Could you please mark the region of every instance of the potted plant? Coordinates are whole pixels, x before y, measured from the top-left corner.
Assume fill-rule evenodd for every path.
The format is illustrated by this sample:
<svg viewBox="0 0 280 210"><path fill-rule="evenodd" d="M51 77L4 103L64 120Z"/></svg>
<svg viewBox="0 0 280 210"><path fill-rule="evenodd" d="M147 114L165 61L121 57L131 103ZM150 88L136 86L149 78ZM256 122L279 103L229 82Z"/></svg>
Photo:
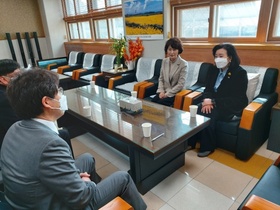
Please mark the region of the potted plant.
<svg viewBox="0 0 280 210"><path fill-rule="evenodd" d="M113 42L112 46L111 47L113 52L115 53L116 57L116 65L115 69L122 69L122 64L121 59L123 58L125 46L126 46L126 38L124 37L122 37L119 39L112 38Z"/></svg>
<svg viewBox="0 0 280 210"><path fill-rule="evenodd" d="M140 57L141 57L142 54L144 49L142 42L142 41L138 36L137 39L135 41L129 40L128 43L128 53L125 47L123 50L124 52L124 58L126 62L126 64L129 70L134 69L135 64L135 60Z"/></svg>

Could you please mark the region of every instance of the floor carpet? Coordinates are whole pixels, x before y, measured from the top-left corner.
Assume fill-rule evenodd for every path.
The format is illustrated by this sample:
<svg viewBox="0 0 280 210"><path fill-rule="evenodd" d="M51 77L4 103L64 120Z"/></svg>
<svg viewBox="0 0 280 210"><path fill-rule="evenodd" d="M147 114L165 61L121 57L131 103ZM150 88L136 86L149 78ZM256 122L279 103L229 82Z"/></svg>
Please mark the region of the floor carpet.
<svg viewBox="0 0 280 210"><path fill-rule="evenodd" d="M208 156L210 158L218 162L223 164L240 171L256 178L260 179L263 174L267 169L270 165L272 165L274 161L272 160L256 154L253 155L249 160L245 161L240 160L235 158L234 154L220 149L216 149L215 152Z"/></svg>

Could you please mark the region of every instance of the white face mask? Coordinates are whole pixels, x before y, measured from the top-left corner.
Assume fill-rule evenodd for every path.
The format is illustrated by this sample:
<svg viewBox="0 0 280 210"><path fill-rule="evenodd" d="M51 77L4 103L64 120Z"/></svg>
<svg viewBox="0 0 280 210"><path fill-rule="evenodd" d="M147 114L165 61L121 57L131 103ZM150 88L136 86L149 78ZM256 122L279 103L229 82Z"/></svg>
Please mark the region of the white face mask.
<svg viewBox="0 0 280 210"><path fill-rule="evenodd" d="M60 107L58 108L51 108L54 109L58 109L64 111L68 110L68 107L66 95L61 95L60 99L59 100L55 99L52 99L59 102L60 103Z"/></svg>
<svg viewBox="0 0 280 210"><path fill-rule="evenodd" d="M223 68L227 66L228 62L227 58L221 58L217 57L219 58L215 58L215 61L217 68Z"/></svg>

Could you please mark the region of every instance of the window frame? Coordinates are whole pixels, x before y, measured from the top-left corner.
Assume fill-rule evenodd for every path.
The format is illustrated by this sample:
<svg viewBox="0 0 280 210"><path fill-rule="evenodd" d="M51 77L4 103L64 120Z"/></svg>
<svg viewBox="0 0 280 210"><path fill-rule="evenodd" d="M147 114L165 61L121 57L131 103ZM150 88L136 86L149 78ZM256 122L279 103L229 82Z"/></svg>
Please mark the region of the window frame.
<svg viewBox="0 0 280 210"><path fill-rule="evenodd" d="M280 35L278 36L273 36L273 34L275 27L276 23L277 13L277 11L280 18L280 10L276 10L280 7L280 0L274 0L272 8L271 19L269 27L268 36L268 38L267 38L269 42L275 42L280 41Z"/></svg>
<svg viewBox="0 0 280 210"><path fill-rule="evenodd" d="M172 15L173 19L172 22L173 22L172 26L172 30L174 34L174 35L179 37L178 34L179 34L179 30L177 30L178 24L179 26L179 21L178 21L174 19L175 17L178 18L179 16L180 10L187 9L191 9L201 7L209 6L209 3L200 3L198 4L188 4L178 5L173 8L173 11L174 15ZM208 32L208 37L202 38L201 37L195 38L188 38L180 37L180 39L184 42L194 42L192 41L204 42L208 41L209 34ZM208 28L210 27L209 22L209 20L208 21ZM210 15L209 13L209 18L210 20ZM210 12L211 14L211 11Z"/></svg>
<svg viewBox="0 0 280 210"><path fill-rule="evenodd" d="M69 41L99 41L101 42L110 40L110 31L109 22L108 20L112 18L123 18L122 9L122 4L113 6L107 7L107 1L105 0L105 8L99 9L93 9L92 6L91 1L93 0L87 0L88 9L89 13L72 16L67 16L66 6L65 5L67 0L61 0L62 2L63 12L64 16L63 20L65 21L69 39ZM83 22L85 21L89 21L90 23L91 33L92 39L71 39L69 24L72 23L76 23ZM101 19L106 19L106 23L108 34L108 39L97 39L96 36L96 30L94 26L96 20L103 20ZM80 34L78 29L79 36L80 38ZM72 2L76 1L78 0L72 0L74 1Z"/></svg>
<svg viewBox="0 0 280 210"><path fill-rule="evenodd" d="M184 42L190 43L193 42L218 43L222 42L243 43L263 43L268 42L267 35L267 31L272 27L269 27L269 23L271 10L273 2L273 0L261 0L260 10L258 23L256 37L212 37L213 32L214 22L214 9L216 5L219 5L237 3L249 1L252 0L231 0L225 1L219 0L215 1L215 0L208 2L194 3L190 3L186 0L171 0L170 2L172 10L171 14L172 30L175 37L179 35L177 27L178 27L178 23L177 19L178 19L179 10L188 8L192 8L204 6L210 6L209 23L209 29L207 38L188 38L178 37Z"/></svg>
<svg viewBox="0 0 280 210"><path fill-rule="evenodd" d="M92 31L92 25L91 20L81 20L79 21L68 22L66 23L68 34L69 40L72 41L89 41L93 40L93 36L94 38ZM89 22L90 31L91 37L92 38L88 39L81 38L79 24L82 22ZM72 38L71 35L70 24L77 24L77 30L79 38L77 39Z"/></svg>

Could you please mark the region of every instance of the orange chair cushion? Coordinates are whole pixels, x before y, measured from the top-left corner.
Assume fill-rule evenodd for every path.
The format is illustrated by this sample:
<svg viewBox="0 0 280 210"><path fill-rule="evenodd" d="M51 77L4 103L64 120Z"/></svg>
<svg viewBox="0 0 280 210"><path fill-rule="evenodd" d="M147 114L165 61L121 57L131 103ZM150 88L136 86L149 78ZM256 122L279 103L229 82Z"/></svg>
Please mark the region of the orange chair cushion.
<svg viewBox="0 0 280 210"><path fill-rule="evenodd" d="M117 197L111 201L101 208L98 210L133 210L134 208L120 197Z"/></svg>

